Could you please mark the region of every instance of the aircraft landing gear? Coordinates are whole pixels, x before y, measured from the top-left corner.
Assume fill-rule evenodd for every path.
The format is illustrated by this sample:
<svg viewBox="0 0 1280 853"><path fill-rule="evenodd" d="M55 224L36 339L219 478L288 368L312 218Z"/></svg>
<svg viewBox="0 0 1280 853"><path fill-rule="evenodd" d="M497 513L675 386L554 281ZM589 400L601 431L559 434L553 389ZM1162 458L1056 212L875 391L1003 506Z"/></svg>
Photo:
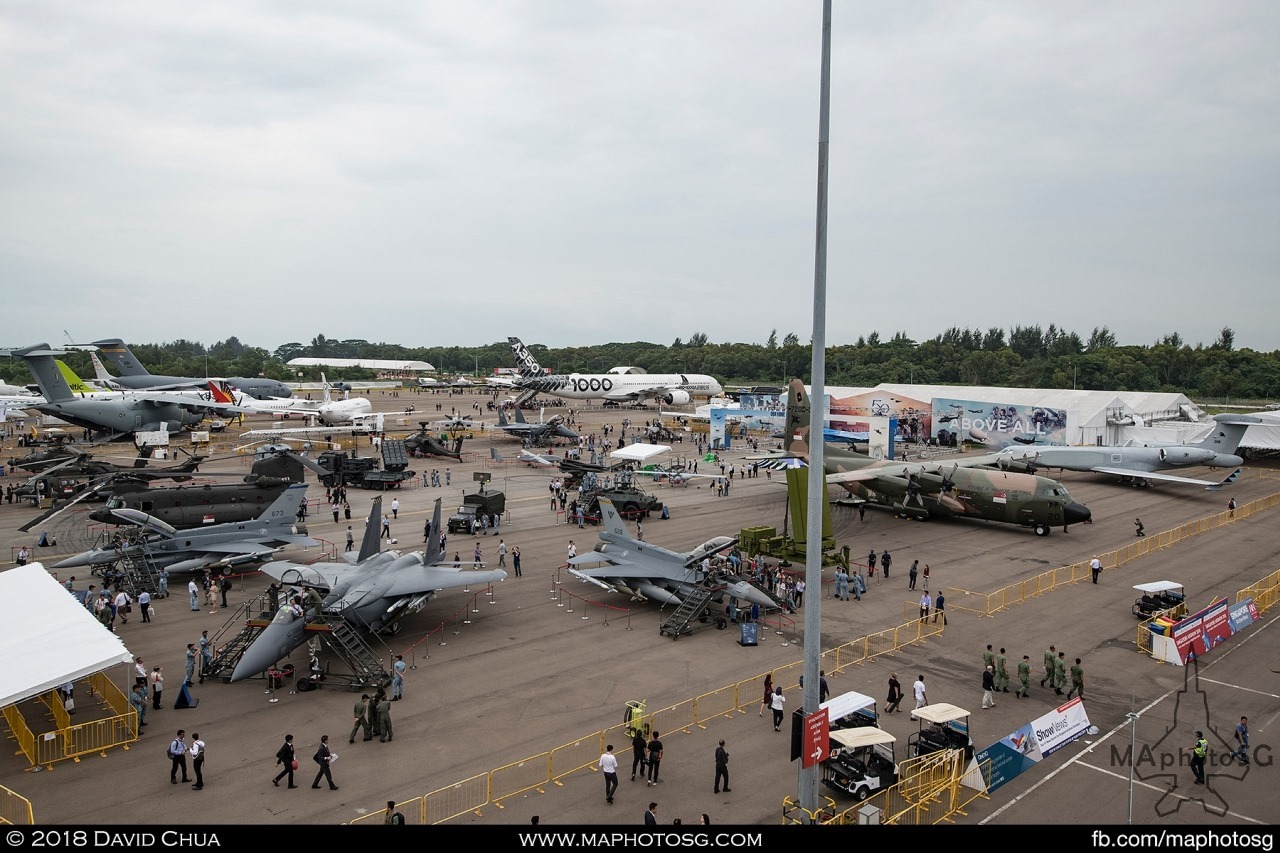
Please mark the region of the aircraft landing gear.
<svg viewBox="0 0 1280 853"><path fill-rule="evenodd" d="M1050 529L1047 524L1040 523L1035 525L1034 531L1037 536L1048 536Z"/></svg>

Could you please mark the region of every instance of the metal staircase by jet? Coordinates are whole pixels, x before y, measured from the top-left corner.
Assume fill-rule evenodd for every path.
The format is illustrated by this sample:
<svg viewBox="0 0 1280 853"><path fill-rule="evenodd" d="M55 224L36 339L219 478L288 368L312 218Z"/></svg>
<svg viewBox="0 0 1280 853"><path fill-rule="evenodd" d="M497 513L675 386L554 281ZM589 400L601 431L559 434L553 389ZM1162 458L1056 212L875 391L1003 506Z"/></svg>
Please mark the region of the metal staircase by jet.
<svg viewBox="0 0 1280 853"><path fill-rule="evenodd" d="M724 587L707 580L691 589L691 591L660 627L660 635L668 635L677 640L683 634L688 634L709 624L714 624L722 628L727 623L723 617L717 617L714 621L710 619L708 612L714 597L723 592Z"/></svg>

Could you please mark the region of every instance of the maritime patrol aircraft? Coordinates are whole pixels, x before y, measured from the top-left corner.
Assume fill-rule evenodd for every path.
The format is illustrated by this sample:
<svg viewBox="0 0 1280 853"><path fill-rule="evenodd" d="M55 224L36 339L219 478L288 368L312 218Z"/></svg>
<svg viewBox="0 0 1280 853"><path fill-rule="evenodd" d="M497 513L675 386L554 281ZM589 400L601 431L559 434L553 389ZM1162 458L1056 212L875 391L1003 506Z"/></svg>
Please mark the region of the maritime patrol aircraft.
<svg viewBox="0 0 1280 853"><path fill-rule="evenodd" d="M1067 446L1037 445L1006 448L999 453L999 467L1030 472L1048 468L1115 475L1124 482L1145 487L1152 481L1199 485L1210 491L1216 491L1235 481L1241 472L1242 458L1235 453L1249 425L1263 422L1252 415L1220 414L1214 417L1215 425L1207 435L1199 441L1185 444L1102 446ZM1206 480L1160 472L1201 466L1236 469L1221 480Z"/></svg>

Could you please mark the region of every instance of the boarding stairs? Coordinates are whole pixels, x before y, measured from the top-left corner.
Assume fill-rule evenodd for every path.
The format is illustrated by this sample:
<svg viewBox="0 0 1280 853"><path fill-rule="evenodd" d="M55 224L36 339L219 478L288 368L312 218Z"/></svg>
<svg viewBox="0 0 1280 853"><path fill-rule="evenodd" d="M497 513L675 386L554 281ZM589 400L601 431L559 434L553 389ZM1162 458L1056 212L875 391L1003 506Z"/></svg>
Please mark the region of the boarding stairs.
<svg viewBox="0 0 1280 853"><path fill-rule="evenodd" d="M680 635L692 633L709 622L708 611L711 606L713 598L724 591L725 587L707 579L692 589L660 627L660 635L666 635L678 640ZM722 617L719 622L724 622Z"/></svg>

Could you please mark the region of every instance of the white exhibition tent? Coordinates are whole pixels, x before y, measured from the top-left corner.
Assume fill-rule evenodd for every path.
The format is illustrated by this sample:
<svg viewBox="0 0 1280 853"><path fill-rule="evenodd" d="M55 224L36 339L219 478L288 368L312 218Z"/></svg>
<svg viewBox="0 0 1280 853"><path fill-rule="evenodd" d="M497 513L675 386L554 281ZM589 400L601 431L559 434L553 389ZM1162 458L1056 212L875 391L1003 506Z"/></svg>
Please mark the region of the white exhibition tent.
<svg viewBox="0 0 1280 853"><path fill-rule="evenodd" d="M39 563L33 563L0 573L0 599L12 603L6 617L0 624L0 658L5 662L0 679L0 707L7 707L71 681L99 672L115 664L132 663L133 657L119 637L106 628Z"/></svg>
<svg viewBox="0 0 1280 853"><path fill-rule="evenodd" d="M1242 447L1271 450L1280 449L1280 412L1250 412L1250 414L1256 415L1262 423L1252 425L1248 427L1241 442Z"/></svg>
<svg viewBox="0 0 1280 853"><path fill-rule="evenodd" d="M652 457L671 450L669 445L650 444L637 442L611 452L610 457L617 460L632 461L642 464Z"/></svg>
<svg viewBox="0 0 1280 853"><path fill-rule="evenodd" d="M1068 411L1072 432L1067 443L1120 445L1131 439L1139 443L1152 440L1181 441L1189 432L1206 431L1213 425L1205 420L1204 412L1183 394L1163 392L1100 391L1076 389L1036 389L1001 387L883 383L870 390L883 393L891 399L898 397L931 403L936 399L970 400L988 403L1050 408ZM825 390L834 399L870 393L868 389L828 386ZM1154 424L1162 424L1158 435L1144 435L1144 427L1151 428Z"/></svg>

